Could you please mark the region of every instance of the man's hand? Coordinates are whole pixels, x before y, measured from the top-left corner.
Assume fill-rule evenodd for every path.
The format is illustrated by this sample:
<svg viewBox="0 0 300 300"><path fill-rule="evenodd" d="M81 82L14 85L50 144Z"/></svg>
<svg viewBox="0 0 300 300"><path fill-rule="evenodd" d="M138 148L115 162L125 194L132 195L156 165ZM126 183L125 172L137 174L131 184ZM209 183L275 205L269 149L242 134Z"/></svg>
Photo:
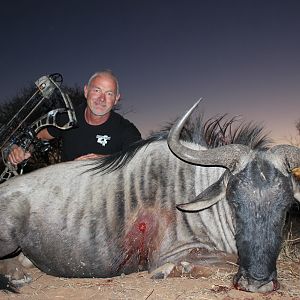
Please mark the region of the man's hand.
<svg viewBox="0 0 300 300"><path fill-rule="evenodd" d="M11 151L7 158L10 163L16 166L17 165L26 159L27 159L32 156L30 152L26 152L20 147L16 145L13 145L11 149Z"/></svg>
<svg viewBox="0 0 300 300"><path fill-rule="evenodd" d="M84 155L77 158L74 160L86 160L99 158L104 157L109 155L104 155L92 153L89 154L85 155Z"/></svg>

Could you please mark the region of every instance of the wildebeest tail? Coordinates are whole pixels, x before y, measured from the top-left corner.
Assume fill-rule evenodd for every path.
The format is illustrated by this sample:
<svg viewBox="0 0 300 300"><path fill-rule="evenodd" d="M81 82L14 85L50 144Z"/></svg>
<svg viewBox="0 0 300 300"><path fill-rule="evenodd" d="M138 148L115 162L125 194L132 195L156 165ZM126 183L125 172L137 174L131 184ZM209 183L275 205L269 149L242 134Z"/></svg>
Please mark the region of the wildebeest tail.
<svg viewBox="0 0 300 300"><path fill-rule="evenodd" d="M16 287L13 283L11 283L9 279L5 276L1 274L0 275L0 291L9 292L18 293L18 291Z"/></svg>

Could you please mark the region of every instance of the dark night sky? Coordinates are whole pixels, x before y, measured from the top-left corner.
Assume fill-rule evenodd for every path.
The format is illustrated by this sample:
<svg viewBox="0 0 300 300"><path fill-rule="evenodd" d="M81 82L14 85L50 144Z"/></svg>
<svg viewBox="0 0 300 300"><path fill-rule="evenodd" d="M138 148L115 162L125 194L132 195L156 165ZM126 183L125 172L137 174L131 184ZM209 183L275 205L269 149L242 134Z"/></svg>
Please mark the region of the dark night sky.
<svg viewBox="0 0 300 300"><path fill-rule="evenodd" d="M205 0L165 1L161 0L77 1L28 1L2 2L0 16L1 49L0 64L0 101L7 101L20 90L43 75L58 72L63 74L65 83L71 86L76 84L83 86L93 72L106 68L112 69L119 78L123 100L122 107L124 111L131 111L125 116L133 121L146 137L150 130L155 130L181 114L199 98L204 97L205 101L202 106L208 117L220 114L241 115L247 120L261 121L278 141L296 134L295 123L299 118L300 72L300 1L296 0L218 0Z"/></svg>

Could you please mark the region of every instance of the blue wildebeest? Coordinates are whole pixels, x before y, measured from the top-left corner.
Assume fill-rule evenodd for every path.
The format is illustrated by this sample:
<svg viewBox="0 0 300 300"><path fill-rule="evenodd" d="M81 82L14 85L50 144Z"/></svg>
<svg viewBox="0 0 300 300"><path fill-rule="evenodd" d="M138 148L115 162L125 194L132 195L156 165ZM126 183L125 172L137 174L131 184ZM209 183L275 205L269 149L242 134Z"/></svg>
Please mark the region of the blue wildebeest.
<svg viewBox="0 0 300 300"><path fill-rule="evenodd" d="M218 263L226 253L238 255L239 270L234 279L234 285L241 290L263 292L277 289L276 261L280 251L285 215L298 191L290 170L300 164L300 153L298 148L284 145L266 149L265 140L257 126L245 126L232 133L232 140L235 144L220 146L228 141L223 129L217 130L218 122L212 122L198 127L198 143L182 141L179 137L182 127L192 110L191 110L173 126L168 139L171 151L164 135L158 135L137 143L125 152L92 162L76 161L54 165L10 180L0 185L0 257L4 257L19 248L40 269L50 275L66 277L108 277L147 269L152 271L155 278L167 277L175 266L183 262L190 264L191 268L196 264L208 263ZM192 134L185 128L185 136ZM210 147L204 147L205 140Z"/></svg>

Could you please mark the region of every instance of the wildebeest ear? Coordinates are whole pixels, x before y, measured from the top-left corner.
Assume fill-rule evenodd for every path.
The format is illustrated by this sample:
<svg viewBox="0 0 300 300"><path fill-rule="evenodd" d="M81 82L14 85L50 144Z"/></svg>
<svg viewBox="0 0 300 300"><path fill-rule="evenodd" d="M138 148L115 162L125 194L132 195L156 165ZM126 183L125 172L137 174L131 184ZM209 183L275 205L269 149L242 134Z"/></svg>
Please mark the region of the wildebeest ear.
<svg viewBox="0 0 300 300"><path fill-rule="evenodd" d="M220 178L219 180L210 186L202 192L191 202L177 205L177 208L182 211L189 212L193 212L202 210L208 208L226 197L226 190L228 179L228 171L226 171Z"/></svg>
<svg viewBox="0 0 300 300"><path fill-rule="evenodd" d="M300 181L300 169L298 166L297 168L293 168L291 171L292 174L297 181Z"/></svg>
<svg viewBox="0 0 300 300"><path fill-rule="evenodd" d="M299 203L300 201L300 184L299 177L292 177L292 183L293 187L294 197Z"/></svg>

